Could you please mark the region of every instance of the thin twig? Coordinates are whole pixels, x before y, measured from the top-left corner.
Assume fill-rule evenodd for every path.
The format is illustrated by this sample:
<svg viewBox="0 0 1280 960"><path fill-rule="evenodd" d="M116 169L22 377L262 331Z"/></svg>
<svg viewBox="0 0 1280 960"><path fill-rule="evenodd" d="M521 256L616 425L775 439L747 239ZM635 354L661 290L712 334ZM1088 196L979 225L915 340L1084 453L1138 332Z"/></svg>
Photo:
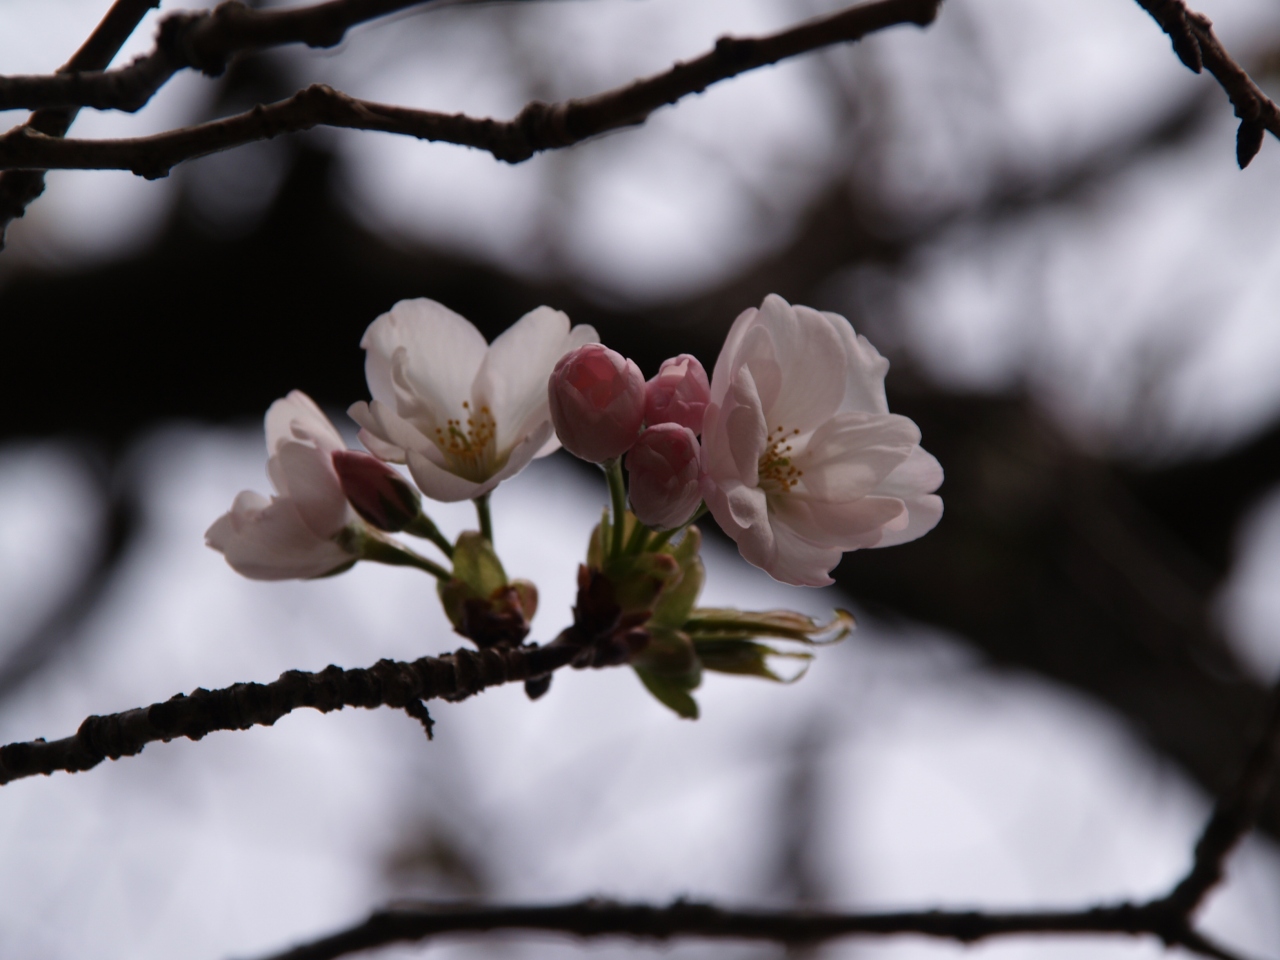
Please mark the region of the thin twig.
<svg viewBox="0 0 1280 960"><path fill-rule="evenodd" d="M271 684L243 683L212 691L201 689L151 706L85 719L74 736L50 742L38 740L0 746L0 784L33 775L89 770L108 758L136 755L149 743L184 737L197 740L214 731L245 729L257 725L269 726L288 713L305 706L325 713L348 706L372 709L383 705L407 711L431 731L423 702L430 699L461 700L496 685L549 675L583 653L580 645L562 642L540 647L489 649L478 652L464 649L439 657L425 657L413 662L383 660L369 668L345 669L333 665L320 672L287 671Z"/></svg>
<svg viewBox="0 0 1280 960"><path fill-rule="evenodd" d="M51 75L0 76L0 110L51 107L83 107L137 111L177 72L192 67L210 76L219 76L236 54L299 42L314 48L332 47L341 41L350 27L409 7L428 4L432 0L335 0L292 9L256 10L237 0L229 0L208 11L178 11L161 20L154 48L123 67L105 71L106 63Z"/></svg>
<svg viewBox="0 0 1280 960"><path fill-rule="evenodd" d="M84 43L57 73L66 74L105 69L148 11L159 4L160 0L116 0ZM4 245L4 237L8 224L25 213L26 207L42 193L44 188L44 170L38 167L34 169L10 170L0 174L0 250ZM59 138L67 132L78 111L74 108L37 109L20 129L49 138Z"/></svg>
<svg viewBox="0 0 1280 960"><path fill-rule="evenodd" d="M1237 160L1241 168L1245 168L1260 149L1265 130L1280 138L1280 108L1264 93L1243 68L1231 57L1214 32L1209 18L1188 8L1183 0L1136 0L1157 22L1169 36L1176 54L1187 67L1197 73L1206 68L1223 88L1241 121L1237 135Z"/></svg>
<svg viewBox="0 0 1280 960"><path fill-rule="evenodd" d="M872 32L906 23L925 25L933 21L942 0L875 0L759 38L721 38L712 50L690 62L675 64L670 70L591 97L550 104L534 101L509 121L417 110L359 100L322 85L313 85L287 99L227 118L146 137L108 140L59 140L20 128L0 138L0 169L39 167L69 169L124 169L149 178L163 177L180 162L251 142L323 125L402 134L426 140L449 142L485 150L508 163L518 163L542 151L566 147L614 129L642 124L652 112L728 78L827 46L855 41Z"/></svg>
<svg viewBox="0 0 1280 960"><path fill-rule="evenodd" d="M373 913L366 921L338 933L273 955L267 960L329 960L388 944L419 941L444 934L483 933L505 930L554 932L584 938L625 937L661 941L685 938L807 944L854 936L920 935L968 944L991 937L1024 934L1049 934L1153 936L1216 960L1238 960L1235 954L1195 933L1169 942L1149 906L1124 903L1075 911L982 912L937 910L885 913L849 913L800 911L734 910L681 900L664 907L593 900L550 906L489 906L406 904Z"/></svg>
<svg viewBox="0 0 1280 960"><path fill-rule="evenodd" d="M1206 895L1223 879L1226 859L1238 843L1255 825L1268 792L1280 771L1280 681L1272 691L1265 724L1248 757L1241 775L1230 791L1220 798L1196 845L1193 864L1187 875L1166 898L1170 905L1187 918L1201 905Z"/></svg>

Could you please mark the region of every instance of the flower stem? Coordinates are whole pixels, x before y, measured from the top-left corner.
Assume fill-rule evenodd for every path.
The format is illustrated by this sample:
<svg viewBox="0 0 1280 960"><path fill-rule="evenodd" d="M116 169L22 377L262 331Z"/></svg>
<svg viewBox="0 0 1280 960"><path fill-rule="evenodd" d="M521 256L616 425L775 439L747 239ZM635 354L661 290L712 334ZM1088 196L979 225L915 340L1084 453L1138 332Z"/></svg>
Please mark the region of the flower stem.
<svg viewBox="0 0 1280 960"><path fill-rule="evenodd" d="M453 546L450 542L440 531L431 519L425 513L419 513L409 524L405 529L406 533L429 540L437 546L445 555L451 559L453 555Z"/></svg>
<svg viewBox="0 0 1280 960"><path fill-rule="evenodd" d="M616 557L622 553L625 527L626 497L625 484L623 476L621 458L614 458L602 464L605 471L610 493L613 515L611 540L607 556Z"/></svg>
<svg viewBox="0 0 1280 960"><path fill-rule="evenodd" d="M688 521L678 527L667 530L657 532L647 545L646 549L653 552L660 551L675 534L691 525L707 513L708 509L704 501Z"/></svg>
<svg viewBox="0 0 1280 960"><path fill-rule="evenodd" d="M631 556L639 553L642 551L651 532L647 526L637 521L632 531L631 535L628 539L623 551L624 555Z"/></svg>
<svg viewBox="0 0 1280 960"><path fill-rule="evenodd" d="M361 543L360 550L360 559L391 565L415 567L428 573L442 581L449 581L453 575L442 566L389 539L370 534L365 536Z"/></svg>
<svg viewBox="0 0 1280 960"><path fill-rule="evenodd" d="M492 546L494 540L491 516L489 506L490 493L486 493L472 500L475 505L479 522L481 535L487 539Z"/></svg>

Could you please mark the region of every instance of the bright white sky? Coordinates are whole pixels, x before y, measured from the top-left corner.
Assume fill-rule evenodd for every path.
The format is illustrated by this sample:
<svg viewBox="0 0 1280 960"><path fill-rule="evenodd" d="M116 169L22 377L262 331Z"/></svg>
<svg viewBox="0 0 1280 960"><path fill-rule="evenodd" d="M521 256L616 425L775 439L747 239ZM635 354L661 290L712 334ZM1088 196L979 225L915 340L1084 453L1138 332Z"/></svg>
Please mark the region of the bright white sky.
<svg viewBox="0 0 1280 960"><path fill-rule="evenodd" d="M898 636L867 626L792 689L713 677L701 695L704 720L680 723L646 697L626 671L565 675L536 707L516 689L437 709L438 741L427 745L415 723L391 712L291 716L274 728L158 747L86 775L27 781L0 789L0 954L44 958L246 957L355 918L391 893L377 860L402 834L431 820L469 844L489 846L494 896L539 900L592 893L661 898L684 893L753 902L767 896L758 836L773 815L784 761L805 729L820 730L824 867L835 900L844 905L1065 904L1156 892L1183 868L1206 801L1093 707L1032 681L988 675L943 639ZM1030 377L1080 429L1105 435L1130 414L1137 370L1161 343L1183 360L1156 400L1159 433L1192 446L1244 431L1273 415L1280 398L1280 324L1276 324L1280 146L1270 140L1247 173L1235 171L1229 107L1212 137L1059 216L951 238L921 255L905 305L909 344L942 376L979 385ZM654 118L648 127L511 169L477 153L374 135L337 136L350 204L385 231L458 246L520 270L564 272L614 296L659 300L716 281L784 240L796 214L857 138L839 132L816 58L743 78ZM202 532L241 487L266 488L260 436L164 432L140 456L153 486L146 543L78 652L0 714L2 740L69 733L87 713L126 708L195 687L454 647L425 579L407 570L363 569L323 583L267 585L240 580L202 542ZM828 58L835 69L879 69L897 110L886 189L939 207L975 194L996 169L1063 161L1203 83L1178 65L1159 30L1128 0L952 0L930 32L903 29ZM298 52L298 81L325 80L362 97L509 116L527 99L586 94L701 51L720 33L764 31L832 4L762 0L599 0L438 12L358 30L334 53ZM8 637L33 618L57 573L31 544L46 536L71 554L85 525L84 479L57 448L19 448L0 456L0 595ZM174 199L180 178L148 184L126 174L60 173L13 235L14 262L97 260L145 243ZM549 637L567 617L572 572L603 493L550 462L502 489L495 502L499 538L513 575L534 575L544 594L537 632ZM101 0L7 0L0 13L0 72L42 72L58 65L93 26ZM1275 598L1280 532L1273 509L1247 539L1241 572L1223 600L1224 614L1264 674L1280 668ZM1231 888L1210 908L1208 926L1261 954L1280 946L1280 859L1256 842L1234 861ZM86 137L152 132L195 115L213 90L208 80L183 76L137 117L87 114L74 129ZM708 601L827 610L839 597L781 589L728 555L713 553ZM1204 3L1228 44L1243 52L1277 14L1266 0ZM994 957L1078 957L1082 944L1023 941L974 949ZM920 958L958 950L905 942L831 953ZM548 36L534 84L511 66L528 34ZM1152 945L1088 943L1089 956L1156 956ZM546 946L510 953L611 956L631 949ZM446 530L470 521L464 512L439 510ZM147 26L124 56L149 46Z"/></svg>

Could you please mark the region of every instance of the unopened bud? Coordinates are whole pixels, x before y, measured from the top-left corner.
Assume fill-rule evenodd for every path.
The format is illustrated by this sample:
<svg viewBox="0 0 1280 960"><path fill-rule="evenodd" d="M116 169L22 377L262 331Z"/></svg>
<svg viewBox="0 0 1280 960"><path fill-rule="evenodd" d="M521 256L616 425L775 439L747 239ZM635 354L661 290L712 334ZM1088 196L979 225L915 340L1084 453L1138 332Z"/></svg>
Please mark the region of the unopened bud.
<svg viewBox="0 0 1280 960"><path fill-rule="evenodd" d="M333 464L344 493L354 510L371 525L383 531L394 532L404 530L420 512L420 497L416 490L392 468L377 458L362 452L340 449L332 454Z"/></svg>
<svg viewBox="0 0 1280 960"><path fill-rule="evenodd" d="M600 344L588 344L565 355L556 365L549 379L548 392L551 417L561 443L572 454L590 462L600 463L620 457L632 446L641 430L645 409L645 381L636 364Z"/></svg>
<svg viewBox="0 0 1280 960"><path fill-rule="evenodd" d="M650 426L662 423L676 423L700 435L706 408L710 401L710 389L707 374L699 361L691 355L683 354L663 361L656 376L646 383L645 421Z"/></svg>
<svg viewBox="0 0 1280 960"><path fill-rule="evenodd" d="M646 428L626 456L626 465L629 475L629 494L632 510L640 522L657 529L671 529L681 526L693 515L702 499L700 484L700 451L698 442L692 430L675 423L663 423Z"/></svg>

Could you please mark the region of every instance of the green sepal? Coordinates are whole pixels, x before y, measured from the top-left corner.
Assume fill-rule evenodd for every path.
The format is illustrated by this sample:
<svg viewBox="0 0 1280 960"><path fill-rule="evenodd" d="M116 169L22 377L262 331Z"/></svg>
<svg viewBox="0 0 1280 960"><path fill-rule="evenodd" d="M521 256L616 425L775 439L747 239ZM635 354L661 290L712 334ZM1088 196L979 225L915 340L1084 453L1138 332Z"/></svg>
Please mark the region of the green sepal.
<svg viewBox="0 0 1280 960"><path fill-rule="evenodd" d="M700 685L702 677L702 665L688 636L677 630L661 628L649 630L649 642L641 653L632 661L632 665L642 682L654 697L685 719L698 719L698 705L689 693Z"/></svg>
<svg viewBox="0 0 1280 960"><path fill-rule="evenodd" d="M806 652L782 651L768 645L748 640L735 639L731 640L694 640L693 646L704 669L727 674L754 676L781 683L797 682L806 673L813 654ZM769 657L776 657L804 661L804 665L796 675L789 677L781 676L770 667L768 661Z"/></svg>
<svg viewBox="0 0 1280 960"><path fill-rule="evenodd" d="M672 710L682 718L696 720L699 716L699 708L697 702L678 682L636 666L635 672L647 690L660 702Z"/></svg>
<svg viewBox="0 0 1280 960"><path fill-rule="evenodd" d="M505 571L490 541L477 531L465 531L458 537L452 558L453 578L469 586L477 596L487 597L508 583Z"/></svg>
<svg viewBox="0 0 1280 960"><path fill-rule="evenodd" d="M671 556L679 566L680 578L669 585L656 602L650 623L654 626L675 629L682 628L691 615L705 581L705 568L700 557L701 535L697 527L689 527L677 544L664 546L662 553Z"/></svg>
<svg viewBox="0 0 1280 960"><path fill-rule="evenodd" d="M854 617L848 611L837 609L831 621L822 625L811 617L793 611L779 610L754 612L723 608L698 608L691 612L682 627L695 641L702 640L728 641L767 637L796 641L810 645L821 645L837 642L845 638L855 627Z"/></svg>
<svg viewBox="0 0 1280 960"><path fill-rule="evenodd" d="M465 606L468 600L492 598L508 584L505 571L489 540L476 531L464 531L459 537L453 549L452 561L453 569L451 579L438 582L437 591L447 616L456 630L463 631L466 624Z"/></svg>

